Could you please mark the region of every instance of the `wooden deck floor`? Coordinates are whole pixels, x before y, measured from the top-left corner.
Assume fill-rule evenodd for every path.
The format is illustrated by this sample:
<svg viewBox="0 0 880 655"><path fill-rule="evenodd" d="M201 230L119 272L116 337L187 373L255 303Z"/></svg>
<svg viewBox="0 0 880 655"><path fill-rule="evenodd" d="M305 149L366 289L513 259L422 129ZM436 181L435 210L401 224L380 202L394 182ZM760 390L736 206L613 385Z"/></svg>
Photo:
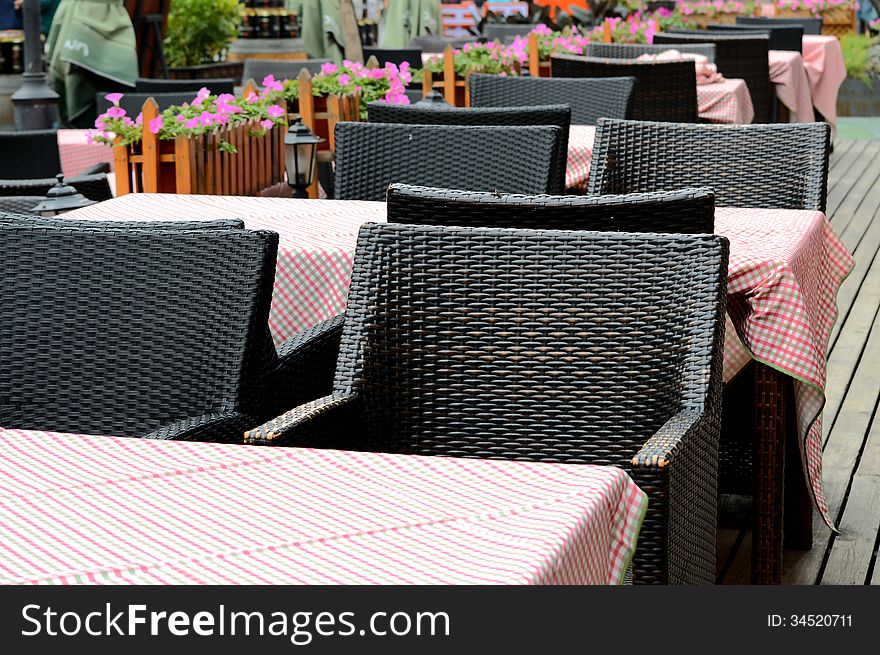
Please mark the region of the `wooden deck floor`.
<svg viewBox="0 0 880 655"><path fill-rule="evenodd" d="M880 213L880 139L867 140L837 140L831 159L827 213L836 231L855 258L855 269L844 283L838 297L840 313L830 343L824 423L824 479L826 495L831 513L841 530L840 535L834 535L814 516L814 543L811 551L785 551L783 578L784 584L880 584L880 565L876 562L880 543L880 418L877 414L880 391ZM748 529L719 529L719 581L728 584L749 584L750 535Z"/></svg>

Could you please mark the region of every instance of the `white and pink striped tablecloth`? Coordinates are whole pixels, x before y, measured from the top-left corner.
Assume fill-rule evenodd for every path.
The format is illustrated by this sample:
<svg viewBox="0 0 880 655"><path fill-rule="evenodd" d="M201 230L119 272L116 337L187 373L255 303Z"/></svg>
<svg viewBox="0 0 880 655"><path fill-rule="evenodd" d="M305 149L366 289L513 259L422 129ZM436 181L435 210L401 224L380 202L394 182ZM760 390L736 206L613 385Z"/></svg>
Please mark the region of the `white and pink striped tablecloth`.
<svg viewBox="0 0 880 655"><path fill-rule="evenodd" d="M648 498L621 469L613 467L502 461L161 441L0 429L0 584L615 584L621 582L633 554Z"/></svg>
<svg viewBox="0 0 880 655"><path fill-rule="evenodd" d="M750 124L754 118L754 109L752 101L747 85L742 79L730 78L711 84L697 85L698 111L700 118L716 123L729 124Z"/></svg>
<svg viewBox="0 0 880 655"><path fill-rule="evenodd" d="M726 340L724 380L730 380L752 357L791 376L795 381L796 407L802 442L805 471L821 514L830 524L822 490L821 415L824 397L827 342L837 314L836 296L839 285L853 267L853 260L821 212L763 209L717 208L715 232L730 238L728 339ZM345 306L358 227L366 221L385 222L386 206L382 202L132 194L68 213L69 217L130 220L240 218L251 228L276 230L281 236L270 325L277 343L341 312Z"/></svg>
<svg viewBox="0 0 880 655"><path fill-rule="evenodd" d="M87 130L67 129L62 129L57 131L57 135L63 175L70 177L85 173L99 163L108 163L112 165L113 161L112 148L99 144L89 144L86 138Z"/></svg>
<svg viewBox="0 0 880 655"><path fill-rule="evenodd" d="M769 50L770 81L774 84L777 99L790 110L797 122L802 123L815 122L810 84L801 54L793 51L787 51Z"/></svg>
<svg viewBox="0 0 880 655"><path fill-rule="evenodd" d="M836 107L839 87L846 78L846 72L844 60L840 43L837 37L820 35L805 35L802 40L803 50L803 60L810 83L813 105L832 126L836 125L837 111Z"/></svg>

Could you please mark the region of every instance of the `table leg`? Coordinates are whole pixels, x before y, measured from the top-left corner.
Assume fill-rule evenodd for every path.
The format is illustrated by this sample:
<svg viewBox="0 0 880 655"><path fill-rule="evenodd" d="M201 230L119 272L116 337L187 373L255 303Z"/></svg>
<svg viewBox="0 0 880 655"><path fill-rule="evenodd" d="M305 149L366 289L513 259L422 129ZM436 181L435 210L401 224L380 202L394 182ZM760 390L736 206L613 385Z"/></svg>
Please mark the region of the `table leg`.
<svg viewBox="0 0 880 655"><path fill-rule="evenodd" d="M783 494L786 448L786 376L767 366L756 362L754 367L755 381L755 423L754 460L756 469L753 516L752 551L752 584L781 584L783 546Z"/></svg>

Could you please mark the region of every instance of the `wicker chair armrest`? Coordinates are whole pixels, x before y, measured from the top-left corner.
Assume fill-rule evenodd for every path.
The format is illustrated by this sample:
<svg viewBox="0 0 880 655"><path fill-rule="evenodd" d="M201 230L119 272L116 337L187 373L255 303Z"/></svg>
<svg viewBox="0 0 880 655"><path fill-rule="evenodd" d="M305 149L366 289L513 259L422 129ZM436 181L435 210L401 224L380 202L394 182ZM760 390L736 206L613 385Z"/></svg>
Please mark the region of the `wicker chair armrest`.
<svg viewBox="0 0 880 655"><path fill-rule="evenodd" d="M264 419L280 415L289 409L320 397L328 395L332 392L344 316L338 315L292 337L279 347L277 364L260 378L254 393L254 402L260 416Z"/></svg>
<svg viewBox="0 0 880 655"><path fill-rule="evenodd" d="M158 429L145 436L146 439L186 441L199 441L219 443L242 443L242 433L255 421L253 417L234 411L225 411L205 414L198 416L182 419Z"/></svg>
<svg viewBox="0 0 880 655"><path fill-rule="evenodd" d="M359 403L355 395L328 395L321 398L302 404L255 428L244 433L245 444L260 445L334 448L352 449L350 444L345 442L356 433L351 431L353 411Z"/></svg>
<svg viewBox="0 0 880 655"><path fill-rule="evenodd" d="M111 171L111 165L107 162L100 162L83 172L79 175L92 175L102 173L109 174Z"/></svg>
<svg viewBox="0 0 880 655"><path fill-rule="evenodd" d="M672 417L645 443L637 454L632 458L631 462L634 467L664 468L672 464L682 446L682 442L691 438L699 438L701 431L707 427L708 418L702 411L691 409L686 409L679 412Z"/></svg>
<svg viewBox="0 0 880 655"><path fill-rule="evenodd" d="M673 416L644 445L632 461L631 477L649 497L649 509L640 534L634 565L634 582L641 583L683 584L713 584L715 577L715 559L717 516L717 458L720 417L697 409L686 409Z"/></svg>

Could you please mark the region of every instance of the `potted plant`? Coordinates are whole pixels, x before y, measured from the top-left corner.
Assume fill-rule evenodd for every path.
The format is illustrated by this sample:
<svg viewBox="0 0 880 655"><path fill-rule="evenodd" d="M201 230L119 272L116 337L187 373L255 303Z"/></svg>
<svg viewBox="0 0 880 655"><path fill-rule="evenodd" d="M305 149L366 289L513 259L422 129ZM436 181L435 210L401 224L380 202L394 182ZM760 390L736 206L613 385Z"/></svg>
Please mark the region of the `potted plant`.
<svg viewBox="0 0 880 655"><path fill-rule="evenodd" d="M755 5L754 1L728 0L680 0L677 9L687 24L692 27L705 28L709 23L722 24L735 24L737 15L754 15Z"/></svg>
<svg viewBox="0 0 880 655"><path fill-rule="evenodd" d="M463 107L469 105L469 95L466 78L472 73L482 73L502 75L519 75L522 64L526 63L528 56L528 40L518 35L511 45L503 45L498 42L480 43L467 43L460 49L453 49L448 45L444 54L434 56L426 61L423 70L423 90L425 95L433 89L441 90L447 102L455 106Z"/></svg>
<svg viewBox="0 0 880 655"><path fill-rule="evenodd" d="M163 43L165 56L169 65L169 76L173 79L192 79L230 77L240 79L243 66L242 62L225 62L226 49L237 36L242 17L242 9L239 0L171 0L167 21L166 33Z"/></svg>
<svg viewBox="0 0 880 655"><path fill-rule="evenodd" d="M287 111L280 93L266 92L248 86L242 99L229 94L213 95L203 87L189 103L171 107L160 113L151 98L144 104L143 111L135 117L129 116L120 105L121 93L107 94L112 106L96 119L95 126L87 135L88 141L113 147L116 166L117 196L132 192L157 192L187 194L256 195L262 190L283 180L284 166L283 130L273 127L286 123Z"/></svg>
<svg viewBox="0 0 880 655"><path fill-rule="evenodd" d="M823 18L822 34L840 36L856 31L857 23L857 0L776 0L775 11L777 17L819 17Z"/></svg>
<svg viewBox="0 0 880 655"><path fill-rule="evenodd" d="M841 85L838 92L837 110L838 116L880 116L880 86L877 82L880 77L880 44L876 37L852 33L839 37L847 72L847 78Z"/></svg>

